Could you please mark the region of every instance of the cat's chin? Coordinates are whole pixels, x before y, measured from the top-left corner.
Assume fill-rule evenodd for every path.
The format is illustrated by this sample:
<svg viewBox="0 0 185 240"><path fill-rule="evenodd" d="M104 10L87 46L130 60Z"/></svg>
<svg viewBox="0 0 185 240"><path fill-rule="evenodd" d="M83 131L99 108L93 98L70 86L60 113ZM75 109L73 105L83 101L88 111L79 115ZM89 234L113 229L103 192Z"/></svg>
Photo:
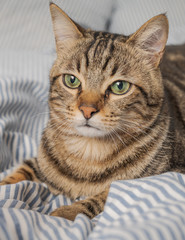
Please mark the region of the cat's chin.
<svg viewBox="0 0 185 240"><path fill-rule="evenodd" d="M102 137L106 135L105 132L99 129L94 127L84 126L78 126L80 127L76 127L76 131L77 130L79 135L87 137L93 137L91 138L96 137Z"/></svg>

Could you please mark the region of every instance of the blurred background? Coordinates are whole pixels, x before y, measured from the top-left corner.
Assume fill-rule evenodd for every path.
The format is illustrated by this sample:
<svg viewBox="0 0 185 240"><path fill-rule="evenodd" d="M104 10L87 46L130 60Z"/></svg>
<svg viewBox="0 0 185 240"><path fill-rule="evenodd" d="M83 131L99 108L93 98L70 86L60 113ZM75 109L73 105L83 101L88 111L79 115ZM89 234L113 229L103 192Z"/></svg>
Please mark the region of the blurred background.
<svg viewBox="0 0 185 240"><path fill-rule="evenodd" d="M52 0L60 7L73 19L84 26L97 30L103 30L128 35L136 31L141 25L152 17L161 13L166 13L168 17L170 25L170 31L168 44L179 44L185 42L185 0ZM54 48L54 41L49 10L49 0L0 0L0 48L8 49L9 48L21 50L41 50L49 52Z"/></svg>

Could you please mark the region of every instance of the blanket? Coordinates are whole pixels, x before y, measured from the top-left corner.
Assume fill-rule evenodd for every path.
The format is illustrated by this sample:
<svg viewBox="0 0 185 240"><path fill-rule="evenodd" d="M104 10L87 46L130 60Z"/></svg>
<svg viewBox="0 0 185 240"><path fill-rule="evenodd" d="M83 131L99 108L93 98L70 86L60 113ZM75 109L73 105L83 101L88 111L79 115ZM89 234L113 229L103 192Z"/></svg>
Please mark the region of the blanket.
<svg viewBox="0 0 185 240"><path fill-rule="evenodd" d="M59 206L72 204L71 200L62 195L53 195L44 184L40 184L32 182L26 181L11 185L1 186L0 189L0 240L8 239L13 240L28 239L32 240L36 239L63 240L87 240L85 239L94 240L100 239L113 240L117 239L128 240L149 240L163 240L165 239L172 240L176 239L181 240L185 239L185 175L177 173L170 172L160 175L141 179L122 181L117 181L112 183L104 211L103 213L91 220L84 215L79 214L73 222L62 218L49 216L49 213ZM7 172L0 175L1 179Z"/></svg>

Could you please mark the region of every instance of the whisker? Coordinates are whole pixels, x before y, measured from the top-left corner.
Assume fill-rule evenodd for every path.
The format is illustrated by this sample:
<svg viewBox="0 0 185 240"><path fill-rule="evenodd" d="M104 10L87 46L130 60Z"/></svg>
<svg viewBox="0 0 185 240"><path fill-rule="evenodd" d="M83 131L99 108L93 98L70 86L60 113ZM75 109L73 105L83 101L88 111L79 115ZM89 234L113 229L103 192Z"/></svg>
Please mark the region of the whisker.
<svg viewBox="0 0 185 240"><path fill-rule="evenodd" d="M115 135L120 141L123 145L125 148L126 145L123 141L119 135L116 131L116 130L112 128L112 130Z"/></svg>
<svg viewBox="0 0 185 240"><path fill-rule="evenodd" d="M144 127L142 126L141 128L140 124L137 123L129 120L130 121L124 120L121 121L125 124L123 125L128 126L126 127L130 128L132 127L129 125L133 125L131 126L135 125L140 128L137 129L138 134L140 132L146 136L150 137L150 139L155 141L153 137L152 138L151 134L147 133L146 131L150 130L151 132L152 133L160 131L164 131L164 127L162 127L159 125L158 124L157 128L147 127L149 126ZM169 133L169 130L168 131Z"/></svg>
<svg viewBox="0 0 185 240"><path fill-rule="evenodd" d="M118 154L119 150L119 149L113 136L112 133L109 133L108 136L110 136L113 141L117 151Z"/></svg>
<svg viewBox="0 0 185 240"><path fill-rule="evenodd" d="M142 145L143 143L143 142L132 134L127 131L126 130L122 128L117 126L117 130L118 129L123 132L130 136L132 138L136 140L136 141L141 143Z"/></svg>

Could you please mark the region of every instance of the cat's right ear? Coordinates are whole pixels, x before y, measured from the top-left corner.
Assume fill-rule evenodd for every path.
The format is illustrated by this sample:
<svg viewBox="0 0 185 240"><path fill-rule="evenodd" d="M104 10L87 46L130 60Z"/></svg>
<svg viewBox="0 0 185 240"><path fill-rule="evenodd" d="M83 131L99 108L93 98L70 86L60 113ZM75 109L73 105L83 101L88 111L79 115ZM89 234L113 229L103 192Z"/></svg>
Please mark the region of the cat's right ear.
<svg viewBox="0 0 185 240"><path fill-rule="evenodd" d="M81 27L80 27L76 24L68 17L66 13L61 10L58 6L52 3L50 5L50 10L52 19L53 27L56 43L57 51L59 51L61 49L69 48L75 41L83 36L82 29Z"/></svg>

